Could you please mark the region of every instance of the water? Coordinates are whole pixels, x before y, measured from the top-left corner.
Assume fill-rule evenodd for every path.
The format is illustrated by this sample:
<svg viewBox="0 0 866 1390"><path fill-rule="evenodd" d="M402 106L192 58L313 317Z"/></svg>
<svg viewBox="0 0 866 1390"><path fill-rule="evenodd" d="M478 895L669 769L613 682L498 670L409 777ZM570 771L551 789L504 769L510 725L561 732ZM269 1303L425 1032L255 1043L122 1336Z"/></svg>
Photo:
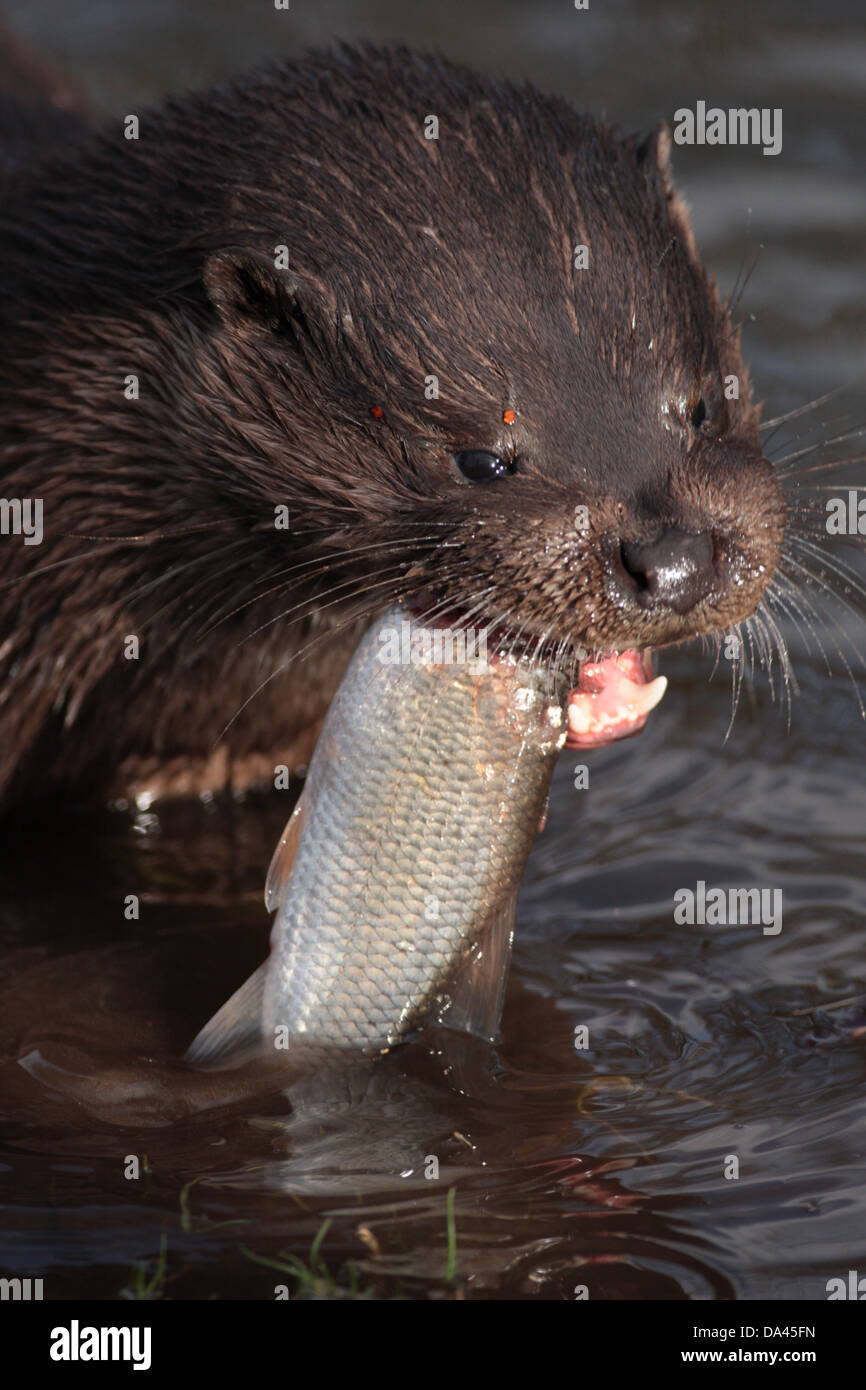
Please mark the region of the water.
<svg viewBox="0 0 866 1390"><path fill-rule="evenodd" d="M58 825L8 829L0 872L2 1090L3 1272L44 1277L46 1297L273 1298L275 1284L298 1282L260 1260L310 1259L310 1245L328 1220L309 1293L571 1300L581 1285L595 1298L825 1298L826 1280L866 1268L864 1051L866 982L863 948L864 721L839 656L829 676L819 652L790 632L799 691L787 712L760 677L742 698L730 737L731 687L699 644L662 657L672 687L641 739L588 755L590 788L573 788L574 755L561 759L547 822L527 870L500 1047L440 1036L348 1073L310 1078L286 1097L272 1081L190 1079L177 1060L200 1025L265 955L269 923L260 899L266 866L291 805L284 795L140 812L63 815ZM862 260L866 159L862 117L866 36L855 0L797 14L789 4L725 5L617 3L579 14L563 3L414 7L359 2L292 9L188 3L67 6L30 0L5 6L18 28L86 79L95 98L122 113L168 89L224 76L262 57L338 36L400 37L538 83L636 130L697 101L784 108L784 153L770 160L754 149L676 150L675 163L703 251L725 291L763 245L744 297L746 352L769 418L842 385L846 395L778 431L770 451L776 459L862 421L866 298ZM674 925L673 893L697 883L781 888L784 928ZM864 642L862 604L834 602L820 621L831 651L841 622L849 655ZM858 453L856 440L826 450L829 459ZM139 920L124 918L126 895L140 896Z"/></svg>

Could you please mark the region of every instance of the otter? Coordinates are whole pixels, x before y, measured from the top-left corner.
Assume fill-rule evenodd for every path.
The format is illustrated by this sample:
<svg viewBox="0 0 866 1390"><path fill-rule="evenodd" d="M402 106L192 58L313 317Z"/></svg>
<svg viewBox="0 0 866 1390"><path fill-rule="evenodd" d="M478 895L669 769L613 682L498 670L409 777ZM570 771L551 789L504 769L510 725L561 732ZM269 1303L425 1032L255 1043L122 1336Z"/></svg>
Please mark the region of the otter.
<svg viewBox="0 0 866 1390"><path fill-rule="evenodd" d="M42 544L0 535L0 804L6 809L41 800L209 792L273 779L274 765L303 763L363 627L395 598L492 629L504 640L540 651L646 651L748 622L779 560L785 517L781 486L762 449L739 333L698 255L685 207L672 185L667 129L631 136L559 100L402 47L338 46L166 104L83 136L51 141L10 173L0 207L0 451L4 501L41 500Z"/></svg>

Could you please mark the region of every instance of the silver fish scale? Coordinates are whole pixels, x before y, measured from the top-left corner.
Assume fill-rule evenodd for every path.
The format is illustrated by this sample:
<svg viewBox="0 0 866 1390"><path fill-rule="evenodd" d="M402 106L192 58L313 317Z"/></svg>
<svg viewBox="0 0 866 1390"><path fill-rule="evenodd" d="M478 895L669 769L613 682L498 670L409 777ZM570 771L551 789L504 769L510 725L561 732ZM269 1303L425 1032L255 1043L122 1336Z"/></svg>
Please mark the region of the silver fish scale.
<svg viewBox="0 0 866 1390"><path fill-rule="evenodd" d="M264 985L263 1034L269 1040L280 1027L287 1029L291 1045L376 1049L387 1047L413 1028L440 1001L457 969L477 945L492 914L516 891L543 807L561 739L559 702L546 677L526 664L494 663L475 673L469 666L384 664L382 637L407 618L400 608L385 614L365 636L345 675L322 730L303 794L305 817L272 932L272 951Z"/></svg>

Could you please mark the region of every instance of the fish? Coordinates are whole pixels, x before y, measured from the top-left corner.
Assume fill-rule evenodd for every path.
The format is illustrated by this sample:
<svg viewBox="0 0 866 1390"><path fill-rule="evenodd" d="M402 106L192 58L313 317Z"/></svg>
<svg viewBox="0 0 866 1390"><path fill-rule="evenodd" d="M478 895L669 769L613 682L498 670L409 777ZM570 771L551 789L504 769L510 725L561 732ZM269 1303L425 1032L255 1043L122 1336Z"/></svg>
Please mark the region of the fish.
<svg viewBox="0 0 866 1390"><path fill-rule="evenodd" d="M265 890L266 907L275 914L269 958L199 1032L185 1056L195 1066L219 1066L244 1060L256 1052L301 1064L339 1054L376 1055L387 1051L427 1022L495 1039L503 1004L520 880L546 806L555 763L571 734L573 747L629 735L662 696L665 678L649 681L642 661L615 656L586 665L587 679L572 692L564 672L527 655L493 650L418 620L398 601L373 622L352 657L323 724L301 796L273 855ZM605 690L607 673L618 694L619 722Z"/></svg>

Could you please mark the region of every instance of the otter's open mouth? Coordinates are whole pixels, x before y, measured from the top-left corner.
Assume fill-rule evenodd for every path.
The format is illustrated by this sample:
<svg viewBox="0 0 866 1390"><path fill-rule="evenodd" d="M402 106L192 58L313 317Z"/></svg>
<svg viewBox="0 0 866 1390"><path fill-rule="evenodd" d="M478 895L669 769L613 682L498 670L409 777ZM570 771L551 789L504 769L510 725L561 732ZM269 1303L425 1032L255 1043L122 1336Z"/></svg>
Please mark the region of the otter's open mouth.
<svg viewBox="0 0 866 1390"><path fill-rule="evenodd" d="M564 748L583 748L603 746L641 733L651 711L659 704L667 688L667 678L654 676L652 650L648 649L602 653L594 659L580 660L577 686L571 689L567 698L567 734ZM539 660L539 649L528 636L522 644L494 625L484 630L491 645L502 656L530 655ZM410 613L416 615L434 600L426 590L410 597L407 605ZM458 632L465 629L466 624L459 614L444 614L440 609L435 626L451 626Z"/></svg>
<svg viewBox="0 0 866 1390"><path fill-rule="evenodd" d="M651 711L662 699L668 683L665 677L653 677L652 654L631 649L621 653L605 655L596 660L581 662L578 686L570 692L568 699L568 729L565 748L579 748L601 746L635 735L642 730Z"/></svg>

